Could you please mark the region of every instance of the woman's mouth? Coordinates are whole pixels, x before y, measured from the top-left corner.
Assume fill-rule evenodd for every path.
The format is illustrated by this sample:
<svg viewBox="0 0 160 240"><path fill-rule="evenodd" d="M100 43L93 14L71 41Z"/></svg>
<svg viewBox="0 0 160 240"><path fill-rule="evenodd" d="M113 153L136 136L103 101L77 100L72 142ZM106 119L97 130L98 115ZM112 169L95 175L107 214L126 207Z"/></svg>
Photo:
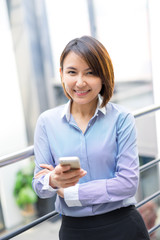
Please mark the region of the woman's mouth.
<svg viewBox="0 0 160 240"><path fill-rule="evenodd" d="M75 93L79 96L83 96L87 95L90 90L81 91L79 90L74 90Z"/></svg>

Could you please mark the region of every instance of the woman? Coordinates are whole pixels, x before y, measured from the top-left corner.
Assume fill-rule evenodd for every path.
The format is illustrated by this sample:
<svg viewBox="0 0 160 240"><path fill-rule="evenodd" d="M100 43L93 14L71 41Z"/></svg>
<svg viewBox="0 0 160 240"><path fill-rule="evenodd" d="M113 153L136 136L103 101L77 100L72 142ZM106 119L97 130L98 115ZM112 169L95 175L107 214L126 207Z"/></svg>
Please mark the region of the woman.
<svg viewBox="0 0 160 240"><path fill-rule="evenodd" d="M114 85L114 73L111 59L106 49L100 42L93 38L88 36L84 36L69 42L62 53L60 60L60 72L62 83L66 96L70 99L68 103L45 112L39 117L36 128L34 149L35 151L35 176L33 180L33 187L38 196L42 198L47 198L57 194L56 204L56 210L62 214L62 223L60 231L60 240L98 239L103 240L145 240L149 239L148 233L141 217L136 210L134 205L136 201L134 197L138 186L139 164L136 142L136 134L134 118L130 113L120 106L109 102L110 98L112 97ZM67 156L76 156L80 157L81 169L69 171L70 166L60 166L58 159Z"/></svg>

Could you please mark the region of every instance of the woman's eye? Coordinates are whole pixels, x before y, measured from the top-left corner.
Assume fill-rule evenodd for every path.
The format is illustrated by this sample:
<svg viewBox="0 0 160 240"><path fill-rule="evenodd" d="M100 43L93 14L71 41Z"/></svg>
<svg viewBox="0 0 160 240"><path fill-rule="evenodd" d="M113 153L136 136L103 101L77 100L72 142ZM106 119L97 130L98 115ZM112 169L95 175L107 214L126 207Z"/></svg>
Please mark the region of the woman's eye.
<svg viewBox="0 0 160 240"><path fill-rule="evenodd" d="M74 71L67 71L69 72L67 73L72 75L77 73Z"/></svg>
<svg viewBox="0 0 160 240"><path fill-rule="evenodd" d="M93 73L94 72L91 71L87 72L87 75L93 75Z"/></svg>

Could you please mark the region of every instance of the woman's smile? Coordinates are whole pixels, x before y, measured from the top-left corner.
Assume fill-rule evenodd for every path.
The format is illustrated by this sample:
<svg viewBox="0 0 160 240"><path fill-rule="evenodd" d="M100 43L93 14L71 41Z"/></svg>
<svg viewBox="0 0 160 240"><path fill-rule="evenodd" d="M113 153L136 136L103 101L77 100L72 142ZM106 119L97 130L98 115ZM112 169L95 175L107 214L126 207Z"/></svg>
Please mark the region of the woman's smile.
<svg viewBox="0 0 160 240"><path fill-rule="evenodd" d="M85 96L91 91L89 90L82 90L84 91L80 90L74 90L74 91L79 97L84 96Z"/></svg>
<svg viewBox="0 0 160 240"><path fill-rule="evenodd" d="M101 78L95 75L92 70L84 60L83 58L73 52L70 52L66 57L63 64L63 72L60 68L62 81L64 85L66 91L71 98L74 103L79 105L88 104L92 107L92 103L94 107L97 100L98 94L100 93L102 86L102 82Z"/></svg>

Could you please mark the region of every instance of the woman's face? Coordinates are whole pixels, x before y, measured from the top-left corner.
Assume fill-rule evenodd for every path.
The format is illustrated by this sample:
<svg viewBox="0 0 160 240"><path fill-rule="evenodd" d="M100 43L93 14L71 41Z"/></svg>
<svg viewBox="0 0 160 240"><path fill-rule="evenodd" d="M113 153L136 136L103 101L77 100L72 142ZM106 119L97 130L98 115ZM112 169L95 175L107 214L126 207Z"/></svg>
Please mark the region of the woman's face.
<svg viewBox="0 0 160 240"><path fill-rule="evenodd" d="M66 57L64 60L63 65L63 72L60 68L60 70L62 82L64 85L65 89L72 99L74 103L81 104L88 104L95 103L96 100L97 102L97 97L102 87L102 82L100 78L94 75L92 71L86 62L79 56L73 52L70 52Z"/></svg>

